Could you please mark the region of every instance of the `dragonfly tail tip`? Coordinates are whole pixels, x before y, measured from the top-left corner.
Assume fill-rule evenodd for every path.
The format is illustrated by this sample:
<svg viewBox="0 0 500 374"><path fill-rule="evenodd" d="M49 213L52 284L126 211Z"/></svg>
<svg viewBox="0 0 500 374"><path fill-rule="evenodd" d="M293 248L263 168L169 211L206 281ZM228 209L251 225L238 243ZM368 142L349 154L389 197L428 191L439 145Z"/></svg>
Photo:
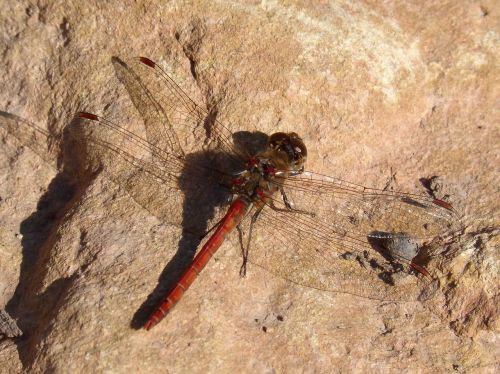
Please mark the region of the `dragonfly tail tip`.
<svg viewBox="0 0 500 374"><path fill-rule="evenodd" d="M452 205L445 201L435 198L433 201L433 203L444 208L448 210L453 211L453 209Z"/></svg>
<svg viewBox="0 0 500 374"><path fill-rule="evenodd" d="M79 118L90 119L88 120L98 121L99 119L97 115L91 113L85 112L78 112L77 115Z"/></svg>
<svg viewBox="0 0 500 374"><path fill-rule="evenodd" d="M146 65L152 68L155 68L156 65L155 62L154 62L148 58L144 57L139 57L140 62L141 62Z"/></svg>

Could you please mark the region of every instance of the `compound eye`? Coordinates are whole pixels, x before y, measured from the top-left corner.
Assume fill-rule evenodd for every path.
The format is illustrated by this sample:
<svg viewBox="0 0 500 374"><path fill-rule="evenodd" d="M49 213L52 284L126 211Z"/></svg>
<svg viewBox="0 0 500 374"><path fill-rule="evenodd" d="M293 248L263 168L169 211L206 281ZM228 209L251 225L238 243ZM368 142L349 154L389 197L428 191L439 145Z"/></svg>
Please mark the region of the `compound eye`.
<svg viewBox="0 0 500 374"><path fill-rule="evenodd" d="M273 149L277 149L281 147L283 144L287 142L289 137L288 134L282 132L278 132L273 134L269 137L269 144Z"/></svg>
<svg viewBox="0 0 500 374"><path fill-rule="evenodd" d="M301 138L295 133L291 133L289 134L290 138L290 143L293 150L294 158L294 160L299 161L297 160L305 159L307 156L307 149Z"/></svg>
<svg viewBox="0 0 500 374"><path fill-rule="evenodd" d="M307 154L307 150L301 138L297 134L293 132L289 133L278 132L273 134L269 137L269 146L273 149L283 152L288 156L289 160L295 163L301 163L306 160Z"/></svg>

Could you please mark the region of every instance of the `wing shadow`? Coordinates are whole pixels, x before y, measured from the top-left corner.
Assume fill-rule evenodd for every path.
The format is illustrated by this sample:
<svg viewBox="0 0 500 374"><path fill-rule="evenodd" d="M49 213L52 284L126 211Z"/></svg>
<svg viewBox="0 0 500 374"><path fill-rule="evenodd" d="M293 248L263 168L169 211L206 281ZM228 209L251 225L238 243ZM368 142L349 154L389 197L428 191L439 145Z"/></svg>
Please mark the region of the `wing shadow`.
<svg viewBox="0 0 500 374"><path fill-rule="evenodd" d="M162 271L156 286L133 316L130 324L133 329L141 328L157 305L176 284L193 259L197 249L202 241L201 237L208 231L208 222L221 218L221 216L215 217L216 209L228 204L230 200L230 181L234 173L244 169L245 160L227 151L230 147L226 142L224 147L218 148L212 145L224 138L221 134L213 133L212 129L216 126L218 110L213 106L205 111L197 110L192 123L187 124L194 129L201 124L206 131L206 136L211 145L208 149L186 155L179 143L178 137L174 129L176 125L168 115L175 107L176 102L168 103L167 111L139 75L123 61L113 56L112 61L115 68L116 77L126 89L134 106L144 121L147 139L151 149L152 163L145 168L151 170L150 166L155 163L162 169L161 175L168 176L165 180L166 184L171 183L173 187L165 198L172 198L172 194L183 194L183 199L181 224L182 231L177 251ZM260 133L239 132L232 135L234 144L246 154L254 154L264 147L267 141L267 135ZM137 198L142 194L132 192L130 196L135 196L137 201L148 210L146 198ZM167 211L156 216L168 223L174 221ZM169 163L173 158L177 164L182 159L182 171L176 172L177 165L173 165L173 169L169 169ZM178 108L189 112L193 106Z"/></svg>
<svg viewBox="0 0 500 374"><path fill-rule="evenodd" d="M12 297L8 302L5 309L16 318L19 326L24 335L15 339L22 365L26 369L30 368L36 357L36 348L49 332L47 326L52 318L59 312L61 297L70 285L74 277L61 277L48 286L44 287L44 280L50 265L51 253L55 239L54 231L59 225L63 216L77 200L78 190L82 191L92 178L91 174L75 173L75 164L72 160L72 150L67 147L63 147L60 138L24 119L13 114L0 111L0 122L10 135L16 138L22 147L27 147L37 154L49 167L56 168L56 164L61 165L57 173L47 187L46 191L39 199L35 211L20 224L21 243L22 247L22 258L20 266L19 281Z"/></svg>

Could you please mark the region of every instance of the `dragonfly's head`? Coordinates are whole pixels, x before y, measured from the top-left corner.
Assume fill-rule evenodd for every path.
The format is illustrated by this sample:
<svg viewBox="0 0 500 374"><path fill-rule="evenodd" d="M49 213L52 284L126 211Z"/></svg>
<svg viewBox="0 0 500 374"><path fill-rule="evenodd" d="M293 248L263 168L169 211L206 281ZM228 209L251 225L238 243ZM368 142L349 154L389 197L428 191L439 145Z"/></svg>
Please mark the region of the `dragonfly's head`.
<svg viewBox="0 0 500 374"><path fill-rule="evenodd" d="M268 148L276 152L279 157L286 165L283 165L287 171L291 172L291 174L296 174L303 171L305 162L307 157L307 150L305 145L300 137L296 133L292 132L288 133L278 132L271 135L268 140Z"/></svg>

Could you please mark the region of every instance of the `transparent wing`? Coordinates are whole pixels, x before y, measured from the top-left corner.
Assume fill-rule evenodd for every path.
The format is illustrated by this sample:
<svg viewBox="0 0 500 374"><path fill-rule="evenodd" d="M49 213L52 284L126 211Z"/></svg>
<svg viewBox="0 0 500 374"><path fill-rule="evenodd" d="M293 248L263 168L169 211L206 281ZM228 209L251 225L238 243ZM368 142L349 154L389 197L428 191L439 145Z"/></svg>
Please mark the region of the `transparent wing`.
<svg viewBox="0 0 500 374"><path fill-rule="evenodd" d="M239 161L248 159L246 154L241 154L234 148L231 131L224 125L216 119L217 115L215 108L204 109L189 97L171 77L159 65L147 58L142 57L125 62L113 57L113 63L117 77L127 90L132 101L144 120L148 142L163 151L167 151L175 155L182 156L184 152L178 140L194 136L195 140L203 144L203 150L216 150L227 154Z"/></svg>
<svg viewBox="0 0 500 374"><path fill-rule="evenodd" d="M334 178L312 173L305 173L300 176L282 179L280 183L294 209L303 212L288 212L280 196L274 196L275 211L269 205L261 212L255 227L255 244L250 251L250 261L279 276L301 285L334 292L341 292L368 298L384 300L415 300L421 291L415 277L405 276L402 272L395 276L392 265L384 254L376 250L377 238L384 234L388 236L405 237L420 244L444 234L457 227L456 214L448 203L423 196L371 189ZM402 255L397 260L409 262L414 256L407 258Z"/></svg>
<svg viewBox="0 0 500 374"><path fill-rule="evenodd" d="M333 224L338 230L363 241L372 231L406 233L417 240L431 239L436 236L455 228L458 222L457 215L451 205L441 200L421 195L375 189L362 186L336 178L310 172L305 172L299 176L281 180L281 184L291 201L300 209L308 207L318 210L316 221Z"/></svg>
<svg viewBox="0 0 500 374"><path fill-rule="evenodd" d="M217 206L223 205L228 198L229 190L223 188L220 184L225 177L224 173L210 167L207 156L207 152L185 156L174 155L157 147L138 135L115 123L93 114L81 112L71 130L73 154L81 155L80 164L84 170L95 170L102 168L108 177L127 191L134 200L162 221L184 227L190 227L194 230L205 225L206 221L214 217Z"/></svg>
<svg viewBox="0 0 500 374"><path fill-rule="evenodd" d="M151 60L142 57L125 62L114 56L112 61L118 81L116 85L123 85L144 127L144 137L129 130L122 121L114 122L92 114L83 112L79 115L80 123L95 121L94 126L73 127L73 136L88 140L90 145L84 153L88 159L82 162L103 166L108 176L127 191L138 203L162 220L176 225L202 227L202 217L212 218L215 206L223 205L227 198L228 190L219 185L231 173L244 167L244 159L234 150L230 131L216 119L215 113L203 109L192 100L174 81L167 73ZM194 138L194 143L203 145L186 155L179 139ZM131 108L126 107L124 113L132 113Z"/></svg>
<svg viewBox="0 0 500 374"><path fill-rule="evenodd" d="M19 140L22 145L27 147L37 154L39 156L49 165L55 169L56 164L55 161L57 155L56 154L54 145L57 139L50 133L31 122L11 113L0 111L0 128L4 129L13 136Z"/></svg>
<svg viewBox="0 0 500 374"><path fill-rule="evenodd" d="M255 237L250 254L251 261L290 281L314 288L348 293L376 299L415 299L417 290L414 278L399 280L387 276L387 260L374 249L374 240L386 235L421 242L439 235L452 227L455 219L453 208L443 201L414 195L371 189L319 174L304 173L299 176L280 180L280 184L295 209L303 212L285 212L286 208L281 199L276 198L274 204L279 211L265 206L255 227ZM231 132L216 120L216 112L204 110L193 101L188 96L159 65L146 58L140 58L127 64L117 59L113 60L117 76L127 90L135 107L144 121L147 137L143 138L111 122L91 114L80 115L81 119L100 123L87 137L95 147L89 147L90 153L98 158L113 179L127 190L136 201L166 222L186 224L197 217L212 217L215 205L224 201L219 179L228 175L217 171L229 169L214 167L213 158L224 157L240 162L246 157L233 150ZM190 136L203 141L203 151L186 156L179 141ZM191 202L190 209L170 202L175 199ZM201 201L208 196L222 196L207 204ZM401 260L410 261L412 257L403 253Z"/></svg>

